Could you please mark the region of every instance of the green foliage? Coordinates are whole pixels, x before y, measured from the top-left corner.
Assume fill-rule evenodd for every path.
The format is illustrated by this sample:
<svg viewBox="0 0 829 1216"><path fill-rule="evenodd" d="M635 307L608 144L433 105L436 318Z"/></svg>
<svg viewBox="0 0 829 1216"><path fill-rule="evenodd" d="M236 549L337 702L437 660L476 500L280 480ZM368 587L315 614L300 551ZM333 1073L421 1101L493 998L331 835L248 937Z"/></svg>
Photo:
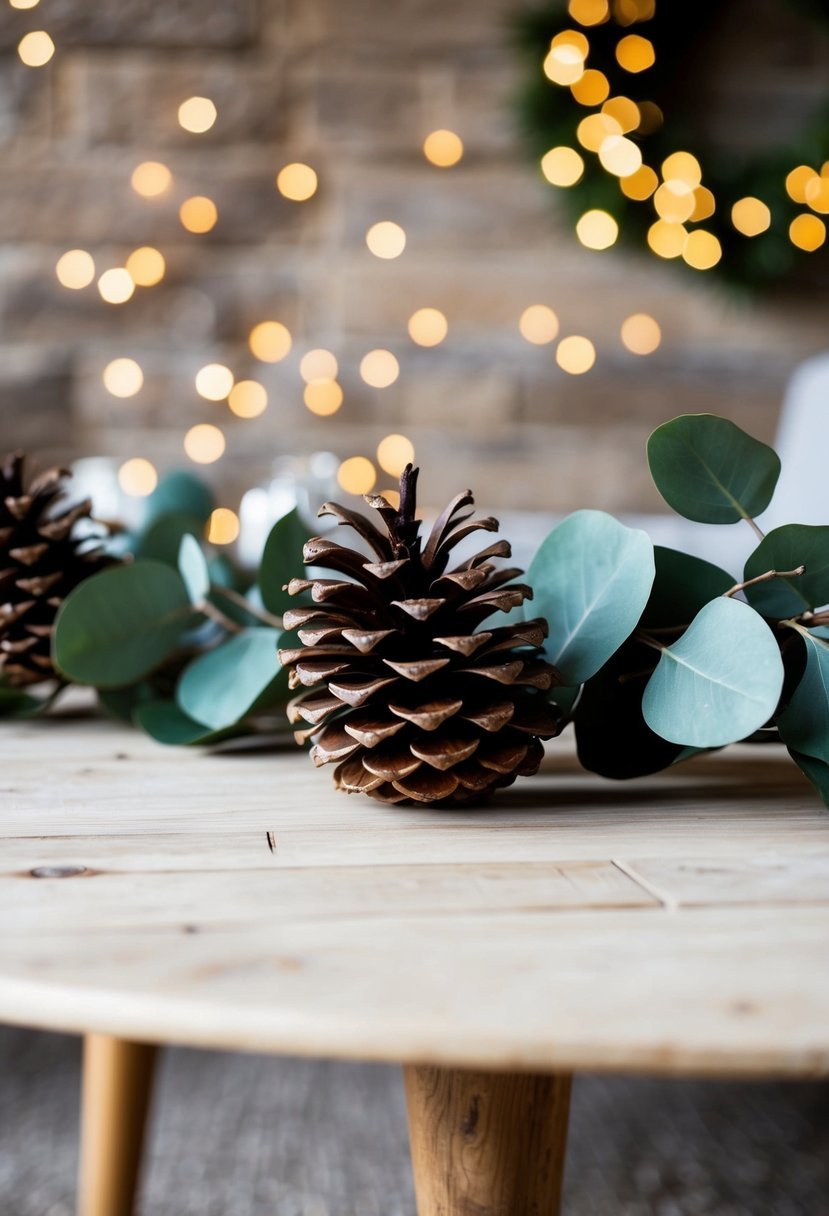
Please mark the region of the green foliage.
<svg viewBox="0 0 829 1216"><path fill-rule="evenodd" d="M189 717L174 701L164 700L153 700L139 706L132 717L135 723L157 741L165 744L190 746L212 744L245 732L244 728L236 725L224 730L215 731Z"/></svg>
<svg viewBox="0 0 829 1216"><path fill-rule="evenodd" d="M746 597L755 609L766 616L780 618L798 615L809 609L813 609L829 604L829 526L814 526L790 524L778 528L767 534L746 562L744 580L750 580L770 570L785 572L794 570L802 565L806 567L802 574L784 578L778 577L746 588Z"/></svg>
<svg viewBox="0 0 829 1216"><path fill-rule="evenodd" d="M199 657L186 668L178 684L176 698L179 708L192 719L214 730L224 730L243 719L255 708L267 703L269 694L274 693L277 701L284 688L278 685L282 672L277 656L279 631L267 628L245 629Z"/></svg>
<svg viewBox="0 0 829 1216"><path fill-rule="evenodd" d="M195 607L204 604L210 590L210 573L206 557L196 538L191 534L186 534L181 540L178 552L178 569L187 590L191 602Z"/></svg>
<svg viewBox="0 0 829 1216"><path fill-rule="evenodd" d="M11 718L30 717L37 713L43 706L42 700L20 689L11 686L4 681L0 681L0 718Z"/></svg>
<svg viewBox="0 0 829 1216"><path fill-rule="evenodd" d="M161 518L173 514L186 515L197 521L197 527L193 531L200 534L215 506L215 500L212 492L201 479L187 471L179 470L170 473L161 478L156 488L146 501L144 524L145 528Z"/></svg>
<svg viewBox="0 0 829 1216"><path fill-rule="evenodd" d="M269 612L280 615L297 602L295 598L289 596L282 588L291 578L300 576L302 569L302 558L303 546L310 537L309 531L295 508L275 523L267 539L262 557L259 579L262 601Z"/></svg>
<svg viewBox="0 0 829 1216"><path fill-rule="evenodd" d="M663 629L673 626L683 626L712 599L723 594L735 585L736 580L720 568L700 558L661 546L654 547L656 573L652 590L640 622L641 627Z"/></svg>
<svg viewBox="0 0 829 1216"><path fill-rule="evenodd" d="M786 707L777 719L780 735L789 746L799 752L829 764L829 643L801 626L795 626L806 650L805 670Z"/></svg>

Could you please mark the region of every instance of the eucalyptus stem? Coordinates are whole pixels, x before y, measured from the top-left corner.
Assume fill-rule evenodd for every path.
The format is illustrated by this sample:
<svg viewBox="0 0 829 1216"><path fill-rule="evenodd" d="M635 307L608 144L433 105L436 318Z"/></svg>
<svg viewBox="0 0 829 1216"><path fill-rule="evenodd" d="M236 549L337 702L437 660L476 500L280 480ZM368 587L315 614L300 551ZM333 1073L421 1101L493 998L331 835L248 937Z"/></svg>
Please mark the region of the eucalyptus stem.
<svg viewBox="0 0 829 1216"><path fill-rule="evenodd" d="M197 605L199 611L231 633L241 633L245 627L224 613L208 599L205 599Z"/></svg>
<svg viewBox="0 0 829 1216"><path fill-rule="evenodd" d="M265 609L261 609L247 600L244 596L232 589L222 586L212 586L211 591L224 596L229 600L265 624L280 630L284 629L283 618L270 613Z"/></svg>
<svg viewBox="0 0 829 1216"><path fill-rule="evenodd" d="M665 644L650 636L646 631L636 630L633 635L636 640L649 647L656 650L660 653L668 648Z"/></svg>
<svg viewBox="0 0 829 1216"><path fill-rule="evenodd" d="M765 534L753 518L745 514L743 517L755 533L759 540L765 539Z"/></svg>
<svg viewBox="0 0 829 1216"><path fill-rule="evenodd" d="M724 593L725 597L730 597L748 587L765 582L769 581L775 578L787 578L802 575L805 571L805 565L801 565L793 570L785 571L769 570L748 580L736 584Z"/></svg>

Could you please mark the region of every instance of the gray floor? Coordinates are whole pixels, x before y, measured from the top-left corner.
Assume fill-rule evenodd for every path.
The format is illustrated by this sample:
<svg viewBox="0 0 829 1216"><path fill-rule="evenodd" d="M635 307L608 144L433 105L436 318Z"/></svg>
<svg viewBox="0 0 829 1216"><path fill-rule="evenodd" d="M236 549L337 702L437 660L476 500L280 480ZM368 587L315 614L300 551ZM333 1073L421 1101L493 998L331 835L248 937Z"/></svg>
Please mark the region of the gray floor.
<svg viewBox="0 0 829 1216"><path fill-rule="evenodd" d="M393 1068L167 1050L162 1063L140 1216L414 1216L401 1079ZM575 1087L564 1216L829 1216L829 1085L735 1085L583 1077ZM71 1216L76 1157L79 1046L75 1039L0 1028L0 1216Z"/></svg>

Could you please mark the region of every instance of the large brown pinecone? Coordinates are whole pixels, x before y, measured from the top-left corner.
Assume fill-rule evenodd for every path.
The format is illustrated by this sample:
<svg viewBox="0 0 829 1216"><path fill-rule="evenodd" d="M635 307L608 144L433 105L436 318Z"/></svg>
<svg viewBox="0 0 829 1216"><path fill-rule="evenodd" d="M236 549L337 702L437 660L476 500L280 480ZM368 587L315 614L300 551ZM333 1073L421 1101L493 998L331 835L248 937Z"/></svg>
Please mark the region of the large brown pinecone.
<svg viewBox="0 0 829 1216"><path fill-rule="evenodd" d="M285 616L285 628L298 628L303 647L279 652L282 663L290 668L291 686L305 688L288 706L289 720L311 723L295 734L298 742L315 739L311 754L316 765L339 762L333 774L336 787L393 803L411 800L445 806L481 800L495 790L537 770L543 754L542 740L559 733L558 714L543 693L558 679L556 670L538 656L548 625L541 619L478 630L482 622L496 611L513 609L533 594L527 585L510 583L522 571L496 568L491 559L510 556L510 545L501 539L447 573L447 562L454 547L474 530L497 531L495 519L472 519L472 492L459 493L437 520L423 548L415 515L416 470L408 466L401 479L398 510L378 495L366 495L366 502L378 512L382 528L363 515L330 503L320 510L354 529L374 552L371 559L326 537L315 537L304 546L305 564L327 567L357 581L292 579L287 588L293 595L309 591L314 604L290 610Z"/></svg>
<svg viewBox="0 0 829 1216"><path fill-rule="evenodd" d="M0 466L0 677L18 688L52 678L55 674L51 657L51 635L56 613L64 599L75 586L109 561L87 537L77 535L76 523L90 516L91 504L88 500L63 510L60 503L68 471L53 467L26 484L22 453L8 455Z"/></svg>

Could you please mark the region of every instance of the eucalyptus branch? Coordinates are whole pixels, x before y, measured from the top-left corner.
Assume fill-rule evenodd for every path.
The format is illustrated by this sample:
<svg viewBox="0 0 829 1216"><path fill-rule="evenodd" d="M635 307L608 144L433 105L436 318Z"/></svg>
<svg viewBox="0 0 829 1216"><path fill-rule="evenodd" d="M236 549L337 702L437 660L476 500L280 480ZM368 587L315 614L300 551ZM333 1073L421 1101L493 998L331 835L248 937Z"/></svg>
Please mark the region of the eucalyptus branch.
<svg viewBox="0 0 829 1216"><path fill-rule="evenodd" d="M652 637L649 633L641 630L636 630L633 635L634 639L651 648L656 650L660 653L668 648L665 644Z"/></svg>
<svg viewBox="0 0 829 1216"><path fill-rule="evenodd" d="M765 533L760 528L752 517L745 515L743 517L755 533L758 539L762 541L765 537Z"/></svg>
<svg viewBox="0 0 829 1216"><path fill-rule="evenodd" d="M793 570L785 571L769 570L748 580L737 583L723 594L727 597L731 597L740 591L754 585L769 581L775 578L788 578L801 575L805 572L805 565L801 565Z"/></svg>
<svg viewBox="0 0 829 1216"><path fill-rule="evenodd" d="M234 633L239 633L243 632L244 626L225 614L215 605L206 598L195 606L199 611L229 632Z"/></svg>
<svg viewBox="0 0 829 1216"><path fill-rule="evenodd" d="M280 630L285 629L282 617L269 613L266 609L258 607L247 600L244 596L232 589L223 586L215 585L211 587L211 592L223 596L239 607L265 624Z"/></svg>

